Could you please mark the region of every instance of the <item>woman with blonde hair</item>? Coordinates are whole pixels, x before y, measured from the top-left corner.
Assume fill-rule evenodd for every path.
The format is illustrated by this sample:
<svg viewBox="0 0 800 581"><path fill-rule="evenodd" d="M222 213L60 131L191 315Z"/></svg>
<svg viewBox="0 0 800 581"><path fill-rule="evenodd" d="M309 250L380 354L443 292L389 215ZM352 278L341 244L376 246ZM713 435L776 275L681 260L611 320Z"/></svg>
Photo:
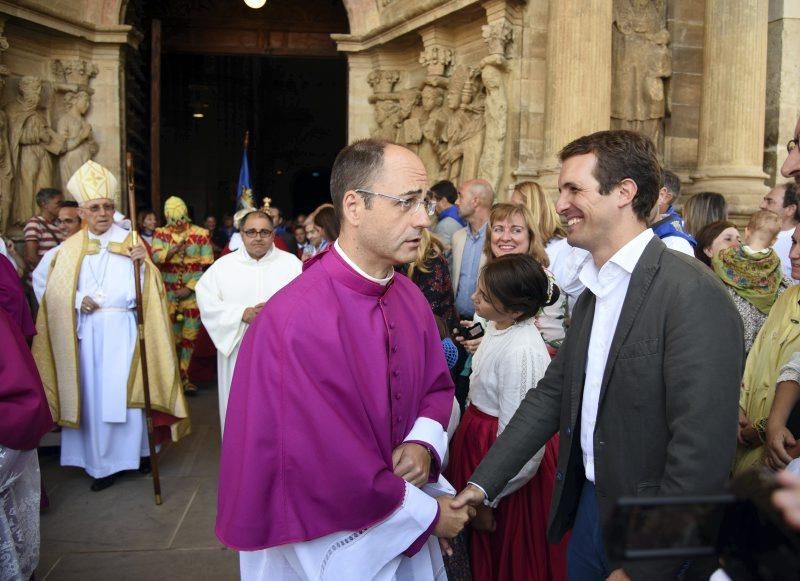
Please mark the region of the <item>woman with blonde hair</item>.
<svg viewBox="0 0 800 581"><path fill-rule="evenodd" d="M690 197L683 205L682 211L684 218L685 231L692 236L696 238L704 226L715 222L728 220L728 210L727 203L723 195L713 192L700 192Z"/></svg>
<svg viewBox="0 0 800 581"><path fill-rule="evenodd" d="M441 240L427 229L422 229L419 245L415 261L403 267L409 279L417 285L423 293L431 306L433 313L442 319L449 329L454 329L458 321L455 305L454 295L447 261L444 255L444 245Z"/></svg>
<svg viewBox="0 0 800 581"><path fill-rule="evenodd" d="M510 203L523 205L531 212L534 228L549 257L549 269L553 274L560 289L567 300L570 313L578 297L585 288L579 278L579 272L590 256L587 251L569 245L567 241L567 233L557 212L553 200L536 181L525 181L516 184L510 197Z"/></svg>
<svg viewBox="0 0 800 581"><path fill-rule="evenodd" d="M487 257L487 263L501 256L512 254L527 254L545 269L550 265L550 260L536 227L533 215L526 206L506 203L500 203L493 207L490 216L484 250ZM565 297L561 297L556 303L545 308L536 318L536 324L544 339L551 348L551 354L559 347L564 338L567 306Z"/></svg>

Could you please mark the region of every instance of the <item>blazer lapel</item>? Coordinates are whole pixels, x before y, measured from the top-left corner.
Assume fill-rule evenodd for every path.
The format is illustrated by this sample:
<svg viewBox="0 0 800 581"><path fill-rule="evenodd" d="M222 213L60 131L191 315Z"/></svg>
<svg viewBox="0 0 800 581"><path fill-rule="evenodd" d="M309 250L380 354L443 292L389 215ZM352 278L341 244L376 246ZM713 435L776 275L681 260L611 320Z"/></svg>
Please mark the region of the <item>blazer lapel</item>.
<svg viewBox="0 0 800 581"><path fill-rule="evenodd" d="M589 341L591 333L596 302L596 298L588 289L583 293L587 296L585 312L579 329L575 329L570 338L574 337L576 343L574 353L574 364L572 370L570 401L571 425L575 424L580 410L583 390L585 381L585 375Z"/></svg>
<svg viewBox="0 0 800 581"><path fill-rule="evenodd" d="M622 345L629 333L640 311L659 266L661 257L665 247L659 238L654 237L647 245L631 276L631 278L612 342L606 364L602 383L598 407L600 409L607 389L611 373Z"/></svg>

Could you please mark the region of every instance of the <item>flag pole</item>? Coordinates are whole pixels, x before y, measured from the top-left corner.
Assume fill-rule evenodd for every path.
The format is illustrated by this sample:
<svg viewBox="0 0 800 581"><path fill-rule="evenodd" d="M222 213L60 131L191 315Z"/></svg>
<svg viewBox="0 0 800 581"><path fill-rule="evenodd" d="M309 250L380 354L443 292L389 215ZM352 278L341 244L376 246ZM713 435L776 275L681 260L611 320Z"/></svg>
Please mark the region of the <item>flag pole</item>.
<svg viewBox="0 0 800 581"><path fill-rule="evenodd" d="M154 439L151 402L144 329L143 302L140 276L141 270L141 260L134 260L134 280L136 303L136 315L137 329L143 384L145 413L154 493L156 506L162 503L157 454ZM133 246L140 242L137 229L133 161L132 153L128 152L126 156L127 186L129 213L131 224L131 233Z"/></svg>

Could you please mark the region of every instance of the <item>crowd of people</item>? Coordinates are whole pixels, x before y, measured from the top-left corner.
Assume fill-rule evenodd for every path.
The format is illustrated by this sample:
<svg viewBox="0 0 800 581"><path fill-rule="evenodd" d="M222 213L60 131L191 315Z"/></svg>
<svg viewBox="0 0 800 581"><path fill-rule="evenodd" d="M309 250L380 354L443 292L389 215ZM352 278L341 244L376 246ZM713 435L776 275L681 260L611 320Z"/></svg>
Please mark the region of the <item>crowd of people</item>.
<svg viewBox="0 0 800 581"><path fill-rule="evenodd" d="M194 225L185 201L173 195L160 210L139 209L135 228L117 209L117 178L93 160L81 166L62 190L42 189L36 198L40 211L25 227L22 257L5 244L0 262L0 334L8 350L0 367L0 534L0 578L29 579L38 560L38 503L47 483L37 481L36 447L42 435L59 426L62 465L85 469L95 493L110 487L124 470L150 471L150 446L178 440L190 432L189 396L198 390L190 375L195 346L206 337L215 347L222 442L216 534L224 544L239 551L242 579L454 579L497 580L709 578L719 564L702 559L622 562L610 557L604 528L619 497L701 495L721 492L732 478L752 468L786 471L776 501L791 523L800 523L800 440L800 296L800 214L797 134L782 172L790 181L771 188L742 231L730 220L724 195L705 191L680 200L681 179L661 166L650 139L629 131L604 131L579 138L562 148L557 201L535 181L519 182L500 196L485 179L430 184L421 160L405 147L369 138L342 149L331 170L331 202L290 220L268 203Z"/></svg>

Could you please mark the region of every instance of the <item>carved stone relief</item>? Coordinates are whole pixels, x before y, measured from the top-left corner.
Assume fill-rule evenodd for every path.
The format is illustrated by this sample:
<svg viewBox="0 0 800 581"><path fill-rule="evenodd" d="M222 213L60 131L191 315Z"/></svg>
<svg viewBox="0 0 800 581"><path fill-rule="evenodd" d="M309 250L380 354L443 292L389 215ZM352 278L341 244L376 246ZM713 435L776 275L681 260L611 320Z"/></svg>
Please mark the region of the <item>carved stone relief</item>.
<svg viewBox="0 0 800 581"><path fill-rule="evenodd" d="M641 132L650 137L660 149L663 138L663 121L666 108L664 86L664 79L672 76L671 55L668 47L670 36L664 24L665 12L664 0L614 0L612 92L611 127L617 129L627 129Z"/></svg>
<svg viewBox="0 0 800 581"><path fill-rule="evenodd" d="M8 118L4 110L0 110L0 235L5 234L10 217L13 195L13 167L11 154L8 141ZM3 91L10 71L5 65L0 65L0 95ZM0 35L0 54L9 48L7 39ZM0 34L3 32L0 26Z"/></svg>
<svg viewBox="0 0 800 581"><path fill-rule="evenodd" d="M50 126L45 108L41 106L43 84L41 78L26 75L19 80L16 99L5 107L9 125L9 143L14 169L13 223L21 226L36 213L35 195L41 188L53 187L53 155L59 155L63 147L63 140Z"/></svg>

